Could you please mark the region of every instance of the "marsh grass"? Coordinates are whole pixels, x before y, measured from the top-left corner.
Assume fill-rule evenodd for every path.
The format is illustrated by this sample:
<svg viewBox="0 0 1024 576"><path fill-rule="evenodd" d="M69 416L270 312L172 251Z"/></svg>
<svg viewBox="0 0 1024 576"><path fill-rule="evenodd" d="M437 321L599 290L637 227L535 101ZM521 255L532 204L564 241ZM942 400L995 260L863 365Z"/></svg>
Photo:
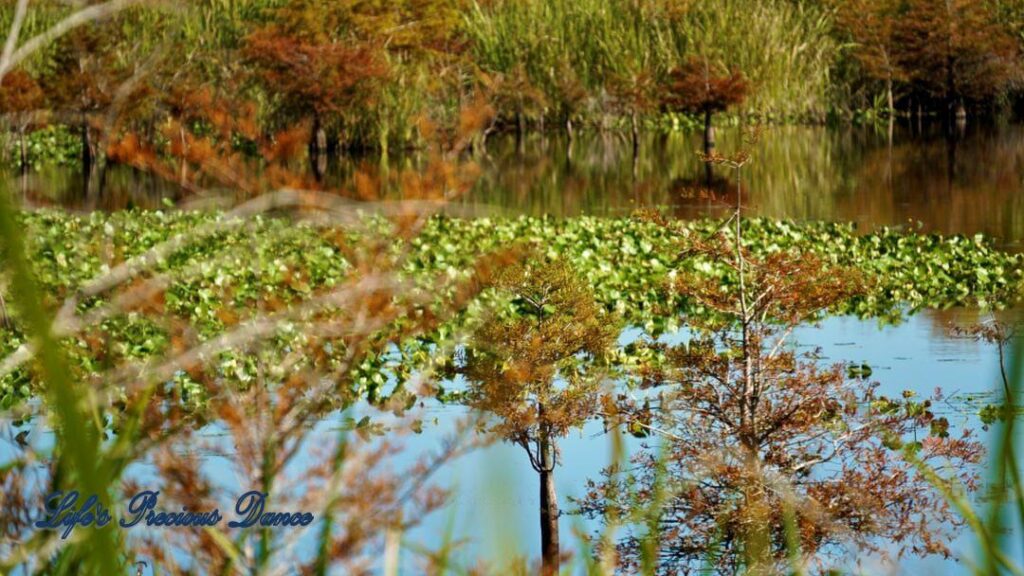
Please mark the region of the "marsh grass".
<svg viewBox="0 0 1024 576"><path fill-rule="evenodd" d="M742 72L754 85L746 111L775 120L822 119L828 110L828 88L830 64L839 47L831 37L829 14L811 4L781 1L724 0L719 2L679 3L665 1L583 0L568 3L557 0L498 0L490 3L474 2L467 12L465 28L473 42L474 58L483 71L509 74L518 66L524 67L532 83L543 91L550 107L559 101L558 79L566 66L584 86L592 103L598 103L614 79L647 72L659 77L696 54Z"/></svg>

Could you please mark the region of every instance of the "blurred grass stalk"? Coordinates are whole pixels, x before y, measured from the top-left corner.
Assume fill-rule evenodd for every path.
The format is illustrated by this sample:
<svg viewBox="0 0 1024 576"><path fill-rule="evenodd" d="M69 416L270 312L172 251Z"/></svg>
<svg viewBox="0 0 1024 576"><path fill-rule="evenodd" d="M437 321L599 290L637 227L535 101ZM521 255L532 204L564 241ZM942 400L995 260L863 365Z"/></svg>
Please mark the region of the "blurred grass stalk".
<svg viewBox="0 0 1024 576"><path fill-rule="evenodd" d="M1018 429L1015 425L1018 413L1024 375L1024 337L1016 337L1010 356L1008 370L1005 374L1007 396L1004 400L1004 418L999 420L993 435L997 442L992 448L987 479L991 492L985 532L976 535L981 539L984 575L997 575L1005 573L999 562L999 556L1010 558L1015 554L1024 554L1019 547L1021 542L1021 531L1024 527L1024 487L1020 465L1020 445ZM1012 566L1005 566L1006 570L1015 573L1024 573L1024 557Z"/></svg>
<svg viewBox="0 0 1024 576"><path fill-rule="evenodd" d="M46 385L46 400L56 419L54 429L56 437L56 490L66 486L77 486L85 495L96 494L104 507L110 508L111 467L105 466L100 441L100 431L89 423L96 420L89 412L86 390L73 380L66 360L52 331L53 314L45 308L40 290L26 256L25 235L16 218L16 210L5 179L0 185L0 267L9 280L9 293L12 307L18 312L29 340L35 348L40 379ZM87 573L117 574L118 545L111 530L96 530L92 545L64 548L72 553L65 557L69 562L81 561Z"/></svg>
<svg viewBox="0 0 1024 576"><path fill-rule="evenodd" d="M904 452L904 456L941 492L951 507L958 511L973 535L978 548L977 558L961 557L972 573L979 576L1024 575L1024 558L1018 556L1024 554L1021 544L1021 531L1024 527L1024 487L1019 458L1020 444L1015 423L1019 407L1016 399L1020 397L1024 375L1024 338L1017 337L1013 340L1008 371L1000 357L1000 370L1004 380L996 388L1005 390L1003 417L995 422L990 437L995 440L988 453L989 462L984 480L987 487L987 510L970 500L963 487L944 479L939 472L920 461L913 453Z"/></svg>

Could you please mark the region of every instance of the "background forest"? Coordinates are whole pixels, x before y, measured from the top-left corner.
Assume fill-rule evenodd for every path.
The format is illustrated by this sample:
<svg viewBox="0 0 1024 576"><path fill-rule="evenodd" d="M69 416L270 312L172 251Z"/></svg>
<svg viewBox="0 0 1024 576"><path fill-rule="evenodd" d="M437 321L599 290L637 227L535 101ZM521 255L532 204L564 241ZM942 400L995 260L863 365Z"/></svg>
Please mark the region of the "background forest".
<svg viewBox="0 0 1024 576"><path fill-rule="evenodd" d="M460 108L473 101L494 109L482 138L497 130L606 128L687 126L706 112L722 110L771 122L804 123L871 121L894 115L938 116L1012 114L1020 107L1024 86L1017 56L1024 41L1024 6L1012 0L850 0L724 0L710 3L685 0L452 0L346 1L200 0L186 3L135 7L75 30L44 47L5 77L0 92L0 112L20 115L10 129L31 143L9 146L14 162L37 163L42 156L92 164L107 151L102 145L130 133L148 147L188 146L165 125L169 117L185 123L205 121L213 106L247 107L251 130L269 135L304 122L312 127L311 145L325 154L351 148L391 150L425 146L424 118L445 129L456 130ZM664 96L688 69L701 81L733 77L735 94L718 94L711 86L708 101L673 102ZM35 5L23 26L28 34L46 29L70 10L64 2ZM234 134L234 145L244 149L255 135ZM3 10L0 26L9 26L14 10ZM33 132L47 126L60 128L34 136Z"/></svg>

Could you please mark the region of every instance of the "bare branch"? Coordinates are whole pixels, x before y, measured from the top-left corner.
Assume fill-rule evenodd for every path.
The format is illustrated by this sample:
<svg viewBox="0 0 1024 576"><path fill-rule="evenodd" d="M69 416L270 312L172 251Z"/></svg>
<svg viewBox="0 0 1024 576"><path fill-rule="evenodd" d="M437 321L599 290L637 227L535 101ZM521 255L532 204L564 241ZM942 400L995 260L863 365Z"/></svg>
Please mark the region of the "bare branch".
<svg viewBox="0 0 1024 576"><path fill-rule="evenodd" d="M77 11L60 21L47 30L30 39L12 52L8 54L8 46L12 49L17 39L16 35L20 26L16 15L15 22L19 28L12 24L13 41L10 35L6 42L3 57L0 61L0 82L8 72L33 53L54 40L67 33L75 28L90 22L106 19L118 12L136 4L140 4L146 0L111 0L105 3L87 7Z"/></svg>

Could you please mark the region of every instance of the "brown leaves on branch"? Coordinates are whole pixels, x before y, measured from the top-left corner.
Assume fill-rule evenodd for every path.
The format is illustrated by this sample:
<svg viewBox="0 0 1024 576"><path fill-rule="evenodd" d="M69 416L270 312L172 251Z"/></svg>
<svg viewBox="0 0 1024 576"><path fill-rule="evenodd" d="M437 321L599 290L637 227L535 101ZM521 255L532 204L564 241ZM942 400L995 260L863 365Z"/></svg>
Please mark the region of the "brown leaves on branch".
<svg viewBox="0 0 1024 576"><path fill-rule="evenodd" d="M843 364L822 368L815 358L800 356L790 341L794 330L837 303L864 292L861 275L802 253L782 252L759 256L736 249L730 238L716 237L697 245L689 255L718 273L683 276L673 287L694 305L713 312L706 321L691 315L689 339L679 345L654 345L666 359L642 369L642 402L622 398L617 421L624 426L639 419L660 437L660 446L638 452L628 468L610 468L601 481L592 483L580 509L589 516L624 519L628 528L617 549L622 566L631 571L654 558L658 574L674 574L703 565L711 557L714 573L773 573L793 568L792 553L801 569L826 569L846 553L950 554L946 544L962 521L941 494L903 453L944 471L948 480L974 489L981 446L968 435L948 437L948 422L931 412L931 401L881 396L875 383L847 376Z"/></svg>
<svg viewBox="0 0 1024 576"><path fill-rule="evenodd" d="M1017 41L1009 32L991 3L960 0L940 2L917 0L902 2L891 0L846 0L834 2L838 27L853 41L851 52L867 77L885 83L890 105L908 96L934 110L949 112L954 105L990 102L1008 86L1021 81L1021 69L1017 60L1019 49Z"/></svg>
<svg viewBox="0 0 1024 576"><path fill-rule="evenodd" d="M500 436L510 439L535 435L538 427L546 427L554 436L562 436L593 415L598 382L586 377L585 365L579 363L579 355L595 358L602 358L617 334L615 319L597 303L588 289L566 263L529 260L498 270L492 283L500 292L512 298L512 306L520 312L506 318L501 312L476 332L472 349L466 352L463 373L472 384L468 394L469 405L499 417L493 430ZM544 417L539 421L538 405L544 405Z"/></svg>
<svg viewBox="0 0 1024 576"><path fill-rule="evenodd" d="M598 415L601 406L599 395L603 375L600 364L618 334L617 320L597 303L590 289L565 262L546 262L537 253L521 261L497 271L492 277L493 285L509 302L510 310L499 309L475 332L473 342L461 359L461 372L469 382L464 396L467 404L493 419L488 421L490 432L523 448L539 480L541 491L539 513L541 529L542 575L557 575L562 558L559 545L559 508L555 490L554 474L558 460L558 440Z"/></svg>
<svg viewBox="0 0 1024 576"><path fill-rule="evenodd" d="M277 22L252 33L246 40L245 54L256 66L256 73L261 82L270 89L275 96L283 100L285 108L301 118L314 114L325 116L350 110L364 99L372 97L370 82L386 75L386 68L382 57L367 46L353 46L340 40L336 40L315 44L301 37L291 35Z"/></svg>
<svg viewBox="0 0 1024 576"><path fill-rule="evenodd" d="M950 102L954 99L973 101L986 100L993 97L1009 82L1019 78L1020 71L1016 61L1017 43L1001 26L989 4L967 0L950 0L942 3L919 0L910 3L894 32L897 44L900 48L897 58L915 86L932 96Z"/></svg>
<svg viewBox="0 0 1024 576"><path fill-rule="evenodd" d="M21 114L38 110L44 105L44 93L36 80L22 69L15 69L5 75L0 83L0 114Z"/></svg>
<svg viewBox="0 0 1024 576"><path fill-rule="evenodd" d="M749 83L738 70L724 71L707 59L694 57L678 68L670 71L662 98L663 106L669 110L688 113L711 113L723 111L744 101L749 91Z"/></svg>

